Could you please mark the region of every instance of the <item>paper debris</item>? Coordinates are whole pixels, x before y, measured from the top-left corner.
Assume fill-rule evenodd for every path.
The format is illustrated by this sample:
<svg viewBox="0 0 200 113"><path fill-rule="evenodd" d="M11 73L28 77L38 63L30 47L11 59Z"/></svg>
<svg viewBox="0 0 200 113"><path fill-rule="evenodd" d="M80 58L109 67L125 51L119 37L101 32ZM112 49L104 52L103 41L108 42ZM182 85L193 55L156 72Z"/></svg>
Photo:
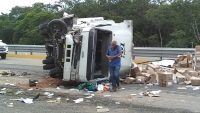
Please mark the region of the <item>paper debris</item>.
<svg viewBox="0 0 200 113"><path fill-rule="evenodd" d="M21 97L20 101L25 103L28 104L32 104L33 103L33 99L27 98L26 99L22 98Z"/></svg>
<svg viewBox="0 0 200 113"><path fill-rule="evenodd" d="M0 94L6 94L6 91L0 91Z"/></svg>
<svg viewBox="0 0 200 113"><path fill-rule="evenodd" d="M132 96L136 96L138 94L129 94Z"/></svg>
<svg viewBox="0 0 200 113"><path fill-rule="evenodd" d="M80 98L76 100L72 100L76 103L80 103L83 102L83 98Z"/></svg>
<svg viewBox="0 0 200 113"><path fill-rule="evenodd" d="M97 106L96 109L102 109L104 107L100 106Z"/></svg>
<svg viewBox="0 0 200 113"><path fill-rule="evenodd" d="M198 87L194 87L193 90L199 90L200 88Z"/></svg>
<svg viewBox="0 0 200 113"><path fill-rule="evenodd" d="M110 97L112 95L104 95L104 97Z"/></svg>
<svg viewBox="0 0 200 113"><path fill-rule="evenodd" d="M107 108L103 108L101 109L97 109L97 112L109 112L109 109Z"/></svg>
<svg viewBox="0 0 200 113"><path fill-rule="evenodd" d="M32 91L34 89L31 88L29 89L28 90L28 91Z"/></svg>
<svg viewBox="0 0 200 113"><path fill-rule="evenodd" d="M22 93L22 91L17 91L15 94L17 95Z"/></svg>
<svg viewBox="0 0 200 113"><path fill-rule="evenodd" d="M116 102L114 103L119 105L120 103L121 102Z"/></svg>
<svg viewBox="0 0 200 113"><path fill-rule="evenodd" d="M84 97L87 98L92 98L94 96L86 96L88 97Z"/></svg>
<svg viewBox="0 0 200 113"><path fill-rule="evenodd" d="M4 105L5 103L7 107L13 107L13 103L6 104L8 103L4 102Z"/></svg>
<svg viewBox="0 0 200 113"><path fill-rule="evenodd" d="M7 89L5 88L0 89L3 91L4 91Z"/></svg>
<svg viewBox="0 0 200 113"><path fill-rule="evenodd" d="M176 89L184 89L184 90L188 88L186 87L179 87Z"/></svg>
<svg viewBox="0 0 200 113"><path fill-rule="evenodd" d="M55 88L58 90L60 90L60 87Z"/></svg>

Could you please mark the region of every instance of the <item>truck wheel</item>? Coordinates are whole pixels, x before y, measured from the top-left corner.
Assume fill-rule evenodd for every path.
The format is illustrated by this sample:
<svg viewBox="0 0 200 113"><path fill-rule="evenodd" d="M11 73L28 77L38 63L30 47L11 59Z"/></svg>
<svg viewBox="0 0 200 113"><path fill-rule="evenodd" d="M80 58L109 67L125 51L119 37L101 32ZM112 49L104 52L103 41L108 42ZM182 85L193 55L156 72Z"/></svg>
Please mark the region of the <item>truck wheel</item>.
<svg viewBox="0 0 200 113"><path fill-rule="evenodd" d="M54 64L47 64L43 66L43 70L50 70L56 67L55 66Z"/></svg>
<svg viewBox="0 0 200 113"><path fill-rule="evenodd" d="M67 26L64 21L57 19L53 19L55 20L50 21L47 27L48 31L48 33L52 34L50 35L57 33L66 34L67 32Z"/></svg>
<svg viewBox="0 0 200 113"><path fill-rule="evenodd" d="M49 76L53 78L63 78L63 69L61 67L58 67L51 69L49 73Z"/></svg>
<svg viewBox="0 0 200 113"><path fill-rule="evenodd" d="M47 35L48 33L47 34L47 29L41 29L40 31L39 29L39 34L42 35Z"/></svg>
<svg viewBox="0 0 200 113"><path fill-rule="evenodd" d="M2 59L6 59L6 54L2 55L1 56Z"/></svg>
<svg viewBox="0 0 200 113"><path fill-rule="evenodd" d="M44 23L39 25L39 30L44 29L46 29L48 24L48 22L46 22Z"/></svg>
<svg viewBox="0 0 200 113"><path fill-rule="evenodd" d="M43 64L54 64L54 59L52 58L48 59L43 60Z"/></svg>

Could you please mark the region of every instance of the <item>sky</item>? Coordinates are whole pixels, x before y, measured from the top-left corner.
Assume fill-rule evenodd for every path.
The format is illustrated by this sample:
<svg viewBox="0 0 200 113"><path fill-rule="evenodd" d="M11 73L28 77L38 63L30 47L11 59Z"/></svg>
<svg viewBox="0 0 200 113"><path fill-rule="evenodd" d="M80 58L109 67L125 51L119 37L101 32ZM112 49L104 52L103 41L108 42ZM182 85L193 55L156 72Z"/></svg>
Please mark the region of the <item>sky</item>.
<svg viewBox="0 0 200 113"><path fill-rule="evenodd" d="M60 1L58 0L1 0L0 7L0 15L2 11L2 13L9 13L12 8L16 6L33 6L31 5L37 2L40 2L46 4L51 3L49 4L54 4L55 1Z"/></svg>

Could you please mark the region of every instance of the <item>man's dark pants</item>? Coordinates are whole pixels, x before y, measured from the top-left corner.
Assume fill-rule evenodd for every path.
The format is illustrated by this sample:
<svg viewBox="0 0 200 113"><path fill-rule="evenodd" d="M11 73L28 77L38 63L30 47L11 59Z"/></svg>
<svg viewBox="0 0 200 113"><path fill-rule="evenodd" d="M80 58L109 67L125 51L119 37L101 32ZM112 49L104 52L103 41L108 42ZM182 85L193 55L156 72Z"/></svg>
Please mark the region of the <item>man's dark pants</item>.
<svg viewBox="0 0 200 113"><path fill-rule="evenodd" d="M111 66L109 67L111 79L112 85L113 87L117 87L116 86L120 81L119 73L121 66Z"/></svg>

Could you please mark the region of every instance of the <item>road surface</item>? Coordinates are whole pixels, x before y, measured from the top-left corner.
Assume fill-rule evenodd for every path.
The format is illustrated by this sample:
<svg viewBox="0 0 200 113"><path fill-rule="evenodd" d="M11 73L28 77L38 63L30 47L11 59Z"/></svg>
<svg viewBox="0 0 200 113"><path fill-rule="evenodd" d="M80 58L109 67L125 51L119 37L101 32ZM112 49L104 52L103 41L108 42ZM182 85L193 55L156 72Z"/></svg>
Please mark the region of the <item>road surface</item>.
<svg viewBox="0 0 200 113"><path fill-rule="evenodd" d="M0 96L0 105L1 113L39 113L37 112L44 113L96 113L96 106L102 106L110 109L110 113L170 113L185 113L200 112L200 106L199 104L200 98L199 94L200 90L195 91L190 88L183 90L178 90L177 87L183 87L187 85L180 85L174 84L173 87L166 88L166 87L155 86L151 86L136 84L121 84L126 89L115 93L105 92L101 94L96 94L93 98L89 99L85 99L84 93L74 91L70 91L70 85L68 88L59 90L53 89L37 90L29 91L25 90L26 93L23 95L16 95L13 93L8 93ZM33 59L11 58L8 57L6 60L0 60L0 69L4 69L9 70L16 72L20 72L27 71L33 75L38 76L36 77L43 76L49 71L42 71L42 59ZM22 103L18 101L12 101L8 99L14 99L23 97L23 98L27 97L29 98L34 96L39 93L43 93L46 91L52 92L55 94L53 98L49 99L44 96L41 97L32 104L28 104ZM161 90L160 97L152 97L142 96L138 94L141 92L143 92L147 90L152 90L154 91ZM57 98L57 97L61 97L61 103L47 103L47 100L53 100ZM73 100L80 98L84 98L84 101L76 105ZM5 103L13 103L14 107L12 108L6 106ZM27 82L29 78L35 76L27 76L27 78L25 77L22 79L26 79ZM21 89L18 88L12 88L15 92ZM1 77L1 80L5 80L10 78ZM9 87L7 86L1 85L0 88ZM109 97L104 97L104 95L112 95ZM130 96L130 94L137 94L134 96ZM69 101L65 100L69 97ZM116 102L120 102L120 104L116 104Z"/></svg>

